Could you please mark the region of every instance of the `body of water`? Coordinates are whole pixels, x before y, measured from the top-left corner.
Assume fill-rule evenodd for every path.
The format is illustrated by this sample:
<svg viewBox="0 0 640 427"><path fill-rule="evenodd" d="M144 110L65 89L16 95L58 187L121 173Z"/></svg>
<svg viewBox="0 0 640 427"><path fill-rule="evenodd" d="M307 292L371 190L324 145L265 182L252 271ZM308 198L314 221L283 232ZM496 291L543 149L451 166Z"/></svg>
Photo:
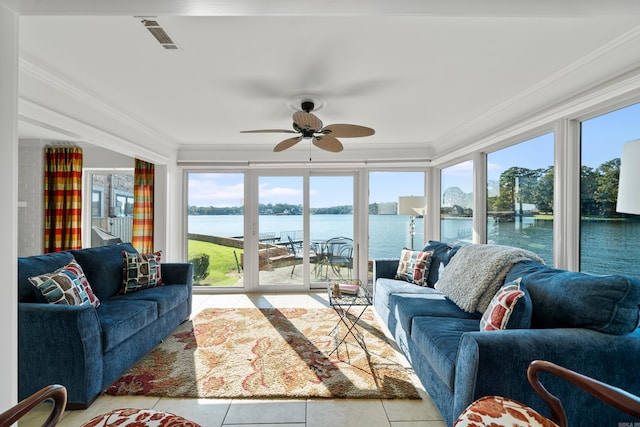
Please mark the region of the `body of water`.
<svg viewBox="0 0 640 427"><path fill-rule="evenodd" d="M637 261L638 252L637 243L640 239L640 222L610 221L583 221L581 225L581 270L597 274L623 273L640 277L640 265ZM488 222L488 239L490 243L520 247L531 251L542 257L548 265L553 265L553 221L524 218L522 222ZM369 220L369 258L397 258L402 248L411 246L408 217L399 215L370 215ZM232 237L244 235L244 217L240 215L214 215L212 216L189 216L189 233ZM353 215L311 215L310 220L310 235L312 240L323 240L339 236L352 237L353 223ZM468 218L446 218L441 221L441 230L442 240L452 243L470 243L472 236L472 220ZM281 231L294 231L303 229L303 218L299 215L286 216L270 215L260 215L259 233L272 232L279 236ZM423 218L415 218L415 226L414 249L422 249Z"/></svg>

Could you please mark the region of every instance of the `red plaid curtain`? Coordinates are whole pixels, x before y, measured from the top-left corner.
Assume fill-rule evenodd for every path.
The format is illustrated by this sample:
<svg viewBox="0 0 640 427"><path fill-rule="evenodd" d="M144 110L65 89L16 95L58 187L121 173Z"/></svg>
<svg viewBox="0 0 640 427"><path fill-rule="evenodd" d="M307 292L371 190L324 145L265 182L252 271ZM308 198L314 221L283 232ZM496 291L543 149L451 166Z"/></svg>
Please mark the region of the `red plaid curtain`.
<svg viewBox="0 0 640 427"><path fill-rule="evenodd" d="M149 163L135 158L134 183L133 229L132 232L132 244L141 253L153 253L154 200L154 165Z"/></svg>
<svg viewBox="0 0 640 427"><path fill-rule="evenodd" d="M46 253L81 248L81 232L82 176L83 153L81 147L47 146L45 150L45 164L44 183L45 235L44 249Z"/></svg>

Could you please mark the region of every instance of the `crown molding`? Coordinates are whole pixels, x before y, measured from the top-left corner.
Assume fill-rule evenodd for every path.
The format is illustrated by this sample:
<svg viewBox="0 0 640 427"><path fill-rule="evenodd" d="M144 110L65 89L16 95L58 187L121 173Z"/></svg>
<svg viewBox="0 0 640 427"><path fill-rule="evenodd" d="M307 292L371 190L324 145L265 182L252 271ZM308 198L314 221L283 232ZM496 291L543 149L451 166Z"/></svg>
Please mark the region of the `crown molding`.
<svg viewBox="0 0 640 427"><path fill-rule="evenodd" d="M553 84L560 85L564 79L570 79L572 75L582 70L587 66L601 63L606 60L606 56L619 49L631 49L631 52L635 52L636 48L630 45L633 43L640 44L640 24L632 29L599 47L588 54L581 57L572 63L533 85L502 103L469 121L455 130L455 134L463 136L465 131L470 131L484 122L491 121L492 117L502 114L506 111L513 109L521 102L533 97L540 92L553 89ZM457 138L453 133L441 135L438 139L444 140ZM602 82L595 82L595 87L602 86ZM548 116L543 119L549 121ZM548 115L550 110L546 110ZM629 69L623 71L629 71Z"/></svg>
<svg viewBox="0 0 640 427"><path fill-rule="evenodd" d="M67 133L79 136L82 136L82 141L121 153L133 157L144 159L151 162L165 164L169 162L171 155L162 153L156 148L147 148L139 143L109 132L77 119L60 113L49 108L27 99L20 97L18 99L18 109L20 112L20 119L33 124L37 122L44 126L64 128Z"/></svg>
<svg viewBox="0 0 640 427"><path fill-rule="evenodd" d="M83 105L102 114L115 119L136 132L142 135L155 146L160 145L168 149L175 150L179 146L176 142L146 125L132 116L109 104L101 100L96 96L84 90L37 65L31 60L20 58L19 63L19 72L27 74L37 79L47 86L72 98L78 101Z"/></svg>

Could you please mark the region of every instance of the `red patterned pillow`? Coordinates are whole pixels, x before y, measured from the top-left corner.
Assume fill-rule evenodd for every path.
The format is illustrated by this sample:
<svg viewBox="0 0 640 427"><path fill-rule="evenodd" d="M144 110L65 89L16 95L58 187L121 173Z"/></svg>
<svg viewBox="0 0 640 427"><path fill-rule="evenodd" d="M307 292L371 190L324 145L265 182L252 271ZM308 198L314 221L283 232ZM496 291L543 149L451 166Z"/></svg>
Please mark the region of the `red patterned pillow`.
<svg viewBox="0 0 640 427"><path fill-rule="evenodd" d="M520 277L518 279L504 286L496 293L482 317L480 323L480 331L501 330L506 329L510 318L518 303L525 294L520 288Z"/></svg>
<svg viewBox="0 0 640 427"><path fill-rule="evenodd" d="M430 251L420 252L422 251L412 251L407 249L403 249L396 274L396 279L403 280L421 286L427 286L427 278L432 257L434 252Z"/></svg>
<svg viewBox="0 0 640 427"><path fill-rule="evenodd" d="M98 416L83 424L81 427L117 426L156 427L166 427L170 426L191 427L201 427L197 423L190 421L174 414L147 409L139 409L125 408L115 410Z"/></svg>
<svg viewBox="0 0 640 427"><path fill-rule="evenodd" d="M514 400L497 396L488 396L479 399L472 403L458 418L452 427L505 426L519 426L540 427L557 427L557 424L548 419L529 407Z"/></svg>

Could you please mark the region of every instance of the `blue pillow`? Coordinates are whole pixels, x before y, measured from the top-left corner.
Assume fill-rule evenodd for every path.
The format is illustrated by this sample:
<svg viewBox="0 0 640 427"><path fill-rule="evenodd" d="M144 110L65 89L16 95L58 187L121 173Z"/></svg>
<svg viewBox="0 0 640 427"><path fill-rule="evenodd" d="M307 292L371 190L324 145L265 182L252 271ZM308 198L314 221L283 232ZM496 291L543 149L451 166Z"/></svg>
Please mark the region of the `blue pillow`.
<svg viewBox="0 0 640 427"><path fill-rule="evenodd" d="M640 280L629 276L615 275L601 276L556 269L549 267L539 267L532 272L522 277L522 283L530 293L533 305L531 328L585 328L609 334L622 335L633 332L638 326L640 311Z"/></svg>
<svg viewBox="0 0 640 427"><path fill-rule="evenodd" d="M422 252L433 251L429 272L427 279L427 286L434 287L435 283L438 281L440 265L446 266L450 260L460 247L461 246L451 246L444 242L430 240L426 246L422 250Z"/></svg>

